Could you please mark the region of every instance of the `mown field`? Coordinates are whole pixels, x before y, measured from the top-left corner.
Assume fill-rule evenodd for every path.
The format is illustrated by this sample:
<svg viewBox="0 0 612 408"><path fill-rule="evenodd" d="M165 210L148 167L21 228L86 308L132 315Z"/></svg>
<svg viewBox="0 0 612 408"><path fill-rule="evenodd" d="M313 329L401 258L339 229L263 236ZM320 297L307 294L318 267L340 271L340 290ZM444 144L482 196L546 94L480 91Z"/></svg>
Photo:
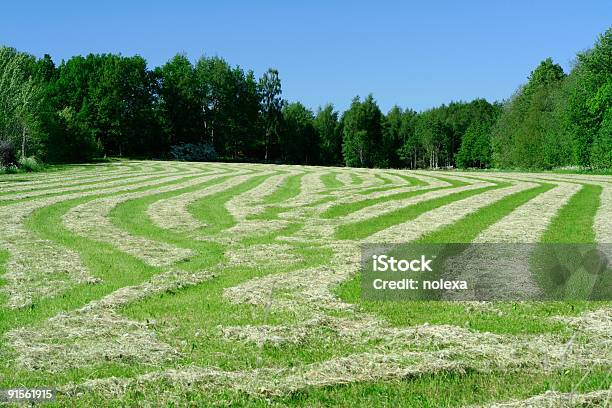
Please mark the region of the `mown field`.
<svg viewBox="0 0 612 408"><path fill-rule="evenodd" d="M0 388L57 388L56 406L174 405L323 406L526 406L605 406L610 403L612 356L612 309L607 302L367 302L360 299L359 264L361 243L404 242L612 242L612 177L575 174L380 170L246 164L122 161L103 164L73 166L45 173L0 175ZM510 276L508 285L525 281Z"/></svg>

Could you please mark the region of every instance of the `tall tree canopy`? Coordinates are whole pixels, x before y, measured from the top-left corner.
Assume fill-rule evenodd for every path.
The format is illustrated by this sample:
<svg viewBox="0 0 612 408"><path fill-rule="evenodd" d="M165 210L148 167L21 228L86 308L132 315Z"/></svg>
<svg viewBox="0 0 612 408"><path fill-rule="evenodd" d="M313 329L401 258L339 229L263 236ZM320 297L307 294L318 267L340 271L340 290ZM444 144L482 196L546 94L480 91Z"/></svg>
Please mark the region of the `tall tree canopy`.
<svg viewBox="0 0 612 408"><path fill-rule="evenodd" d="M216 159L373 167L450 168L454 167L543 168L578 166L584 168L612 168L612 32L612 27L597 38L593 48L579 53L569 74L549 58L542 61L509 99L501 103L478 99L468 102L456 101L419 112L394 105L385 116L371 94L362 100L357 96L345 112L339 113L329 104L313 112L299 102L287 103L282 96L282 86L278 71L270 68L257 79L254 72L230 65L224 58L204 56L193 62L180 53L158 68L150 69L143 57L111 54L94 54L73 57L56 65L48 54L40 58L6 47L0 47L0 141L8 157L34 156L48 162L88 161L97 156L122 156L205 160Z"/></svg>

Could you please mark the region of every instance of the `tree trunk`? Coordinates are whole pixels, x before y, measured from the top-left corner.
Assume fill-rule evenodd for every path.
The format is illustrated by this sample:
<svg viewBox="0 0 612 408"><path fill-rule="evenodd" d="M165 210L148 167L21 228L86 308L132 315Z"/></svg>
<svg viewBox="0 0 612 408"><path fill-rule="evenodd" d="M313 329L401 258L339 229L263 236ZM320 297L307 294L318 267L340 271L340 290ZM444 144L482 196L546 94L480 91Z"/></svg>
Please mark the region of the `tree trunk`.
<svg viewBox="0 0 612 408"><path fill-rule="evenodd" d="M26 139L26 130L25 125L22 130L22 147L21 151L22 155L22 159L26 157L25 153Z"/></svg>

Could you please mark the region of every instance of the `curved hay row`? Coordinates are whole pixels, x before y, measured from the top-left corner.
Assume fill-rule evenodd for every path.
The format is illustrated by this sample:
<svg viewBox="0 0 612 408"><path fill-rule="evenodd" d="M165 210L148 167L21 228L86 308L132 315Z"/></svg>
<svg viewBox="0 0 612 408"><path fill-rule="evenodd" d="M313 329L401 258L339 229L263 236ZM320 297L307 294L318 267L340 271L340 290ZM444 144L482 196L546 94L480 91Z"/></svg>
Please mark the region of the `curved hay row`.
<svg viewBox="0 0 612 408"><path fill-rule="evenodd" d="M258 175L272 174L263 181L255 187L236 195L227 202L225 206L232 216L239 221L243 221L250 215L255 214L263 209L261 202L265 197L280 188L289 176L300 173L291 171L280 174L261 172Z"/></svg>
<svg viewBox="0 0 612 408"><path fill-rule="evenodd" d="M364 239L363 242L409 242L417 239L427 233L437 230L444 226L452 224L484 207L511 195L528 189L534 187L534 184L522 183L505 188L490 190L464 199L458 200L427 212L410 221L396 225L378 232ZM480 186L479 184L475 184L467 187ZM461 191L471 190L466 188Z"/></svg>
<svg viewBox="0 0 612 408"><path fill-rule="evenodd" d="M162 242L154 241L138 236L132 235L113 225L108 216L111 210L120 203L130 200L201 184L215 177L208 175L189 179L190 180L153 189L139 192L129 192L117 195L91 200L70 209L62 218L63 222L67 229L78 235L97 241L108 243L121 250L136 257L153 266L160 266L169 265L188 258L195 254L189 249L181 248Z"/></svg>
<svg viewBox="0 0 612 408"><path fill-rule="evenodd" d="M281 396L311 387L318 387L359 382L403 379L425 374L474 371L481 372L523 370L551 371L580 366L610 364L610 359L601 358L602 348L598 338L589 340L587 344L571 347L559 338L547 335L521 337L496 335L471 331L451 326L418 326L402 330L401 336L394 340L405 347L402 351L391 353L382 346L375 351L334 358L323 362L288 368L265 368L241 371L224 371L218 368L193 366L150 373L127 379L115 377L89 380L81 384L64 386L64 391L72 395L84 392L92 392L112 398L119 398L130 390L154 389L163 383L166 388L172 387L168 396L179 395L189 390L203 392L221 392L229 389L255 396ZM407 346L417 343L431 346L439 343L442 345L435 351L416 352L407 350ZM164 403L159 396L144 392L151 398L148 402ZM604 322L608 329L612 329L610 315ZM547 366L542 363L543 355L548 358Z"/></svg>
<svg viewBox="0 0 612 408"><path fill-rule="evenodd" d="M146 209L155 224L186 233L201 225L187 212L187 203L221 192L255 176L269 175L262 183L227 200L224 206L239 223L213 239L225 243L229 266L267 267L264 260L277 253L276 265L287 269L301 265L293 243L318 245L333 252L332 259L321 266L304 268L249 280L224 290L224 297L232 303L256 305L298 316L298 322L290 325L237 326L219 327L219 335L229 341L301 345L311 337L346 340L356 345L371 346L371 352L347 355L341 350L329 360L294 366L227 371L214 367L180 367L127 378L96 379L63 388L72 395L82 392L120 398L126 391L154 390L163 384L165 396L146 391L144 404L162 405L170 401L183 401L180 396L189 391L245 392L256 397L282 395L310 387L405 378L424 373L521 370L538 372L595 365L610 365L609 347L612 328L612 311L605 309L562 320L581 340L570 345L559 335L495 335L447 325L423 325L393 329L379 317L360 312L334 295L333 288L355 275L360 267L360 242L334 240L333 233L336 226L358 221L428 200L510 181L512 186L486 190L470 197L449 202L410 221L394 225L366 239L374 241L386 236L408 241L452 223L492 203L535 186L544 176L526 174L516 177L485 173L434 173L469 185L432 191L405 200L389 200L333 220L317 217L333 204L389 195L399 192L450 186L427 172L334 169L343 185L335 190L326 189L319 177L331 169L287 166L219 164L214 166L180 163L176 183L143 191L129 191L146 185L108 187L90 192L35 200L31 203L52 203L81 196L108 193L112 196L96 198L71 208L63 217L72 230L111 244L150 263L183 259L159 252L175 246L148 240L147 244L110 223L108 212L122 201L192 186L223 174L228 180L199 190L156 201ZM198 283L211 277L206 273L191 274L171 269L143 284L120 289L84 307L28 327L13 330L8 335L20 368L60 372L73 367L90 367L110 361L151 365L177 361L178 352L155 337L155 323L135 322L117 313L116 308L162 291ZM528 201L479 234L477 240L489 241L498 237L507 242L520 238L520 228L536 241L558 210L581 186L563 178L556 187ZM284 207L279 219L250 219L266 209L262 199L292 174L306 171L299 195L272 206ZM248 245L226 237L253 237L292 222L305 226L288 237L279 237L271 243ZM610 191L603 190L596 229L599 235L609 233ZM429 185L412 186L397 174L419 178ZM361 184L354 184L349 171L359 174ZM359 193L373 187L378 189L365 195ZM142 254L143 247L157 253ZM207 174L197 173L206 167ZM392 181L386 183L378 175Z"/></svg>
<svg viewBox="0 0 612 408"><path fill-rule="evenodd" d="M169 198L159 200L148 206L146 213L153 223L161 228L172 230L179 232L187 232L192 231L205 226L191 214L188 209L189 205L198 200L203 199L236 186L255 176L251 173L243 172L233 172L228 180L222 182L196 191L185 193Z"/></svg>
<svg viewBox="0 0 612 408"><path fill-rule="evenodd" d="M346 309L347 305L342 304L331 294L331 288L346 279L358 270L359 252L348 244L337 248L335 257L327 268L311 269L266 277L250 281L236 287L227 289L225 293L230 301L260 305L267 304L277 307L288 309L299 310L304 319L322 319L320 310L323 305L332 309ZM414 220L419 224L418 232L406 240L415 239L428 231L432 231L450 222L455 221L472 212L474 207L481 207L504 197L534 187L532 183L522 183L505 189L489 191L471 198L457 201L439 208L440 212L435 218L428 218L426 213L423 218ZM270 299L270 294L274 290L278 290L284 294L282 299ZM543 201L557 200L557 195L548 195ZM566 185L560 189L565 191L573 185ZM291 298L286 296L288 290L294 294ZM233 331L240 336L240 328ZM380 242L377 237L373 242Z"/></svg>
<svg viewBox="0 0 612 408"><path fill-rule="evenodd" d="M104 188L137 183L149 180L156 180L161 176L146 174L141 175L137 174L131 175L132 174L118 178L113 178L109 180L104 179L100 179L96 182L91 184L71 186L51 189L39 189L22 193L10 194L0 196L0 204L4 201L10 201L30 199L43 196L59 195L85 191L95 189Z"/></svg>
<svg viewBox="0 0 612 408"><path fill-rule="evenodd" d="M3 183L1 193L10 192L25 192L79 185L94 184L101 181L117 179L122 177L131 176L147 175L152 176L163 176L174 175L178 173L200 173L218 170L212 166L207 166L206 168L192 167L182 170L173 165L167 163L164 165L150 165L137 169L131 169L126 167L118 169L114 171L101 171L95 169L85 172L77 172L59 171L56 173L41 173L40 177L33 181L16 183L10 186Z"/></svg>
<svg viewBox="0 0 612 408"><path fill-rule="evenodd" d="M498 408L568 408L605 407L609 405L612 398L610 390L597 390L585 393L571 392L564 393L553 391L548 391L543 394L530 397L523 400L514 400L484 405L481 407Z"/></svg>
<svg viewBox="0 0 612 408"><path fill-rule="evenodd" d="M506 216L500 221L481 233L475 240L475 242L520 242L533 243L537 243L552 219L556 214L569 200L572 196L580 190L581 186L577 184L563 183L559 183L556 187L539 195L522 205Z"/></svg>
<svg viewBox="0 0 612 408"><path fill-rule="evenodd" d="M118 307L152 295L199 284L215 276L205 271L194 273L172 269L164 273L155 276L148 281L138 285L121 288L98 300L91 302L83 307L67 313L61 313L31 327L24 327L12 330L6 336L8 343L15 351L16 364L22 369L52 372L61 372L69 369L93 367L111 361L131 364L136 363L153 366L176 359L179 355L173 348L157 339L155 333L149 325L126 318L115 311Z"/></svg>
<svg viewBox="0 0 612 408"><path fill-rule="evenodd" d="M192 231L204 226L199 220L195 219L188 209L189 205L196 201L236 186L253 177L252 173L242 172L232 173L231 178L218 184L215 184L199 190L181 194L173 197L156 201L147 207L147 215L155 225L161 228L183 232Z"/></svg>
<svg viewBox="0 0 612 408"><path fill-rule="evenodd" d="M0 184L2 191L17 191L30 188L45 187L64 186L66 182L81 182L91 180L97 180L104 178L133 174L152 174L177 173L182 171L175 166L168 162L159 162L165 164L161 165L149 164L139 169L135 169L131 166L122 165L110 170L104 170L105 166L95 165L82 165L83 168L65 170L49 173L34 173L31 175L19 175L20 180L24 178L32 180L16 182L4 182Z"/></svg>
<svg viewBox="0 0 612 408"><path fill-rule="evenodd" d="M474 259L490 257L489 249L479 246L471 246L459 257L453 259L456 269L463 272L454 278L472 281L477 281L488 288L488 295L497 299L516 299L517 293L516 288L521 288L520 296L525 299L537 299L541 291L533 276L522 272L530 269L528 267L533 251L526 251L524 246L519 247L510 245L504 248L503 252L498 253L496 259L487 261L486 266L477 270L468 267ZM538 243L555 216L582 187L578 184L561 182L550 190L540 194L526 203L515 209L503 218L480 233L472 242L481 243ZM467 291L448 293L447 299L457 300L469 298L471 293ZM475 279L473 274L479 274L479 279ZM497 250L502 251L502 247Z"/></svg>
<svg viewBox="0 0 612 408"><path fill-rule="evenodd" d="M3 221L0 225L0 248L9 251L9 259L6 266L6 273L1 277L6 280L6 284L0 287L0 291L4 292L8 297L7 305L11 308L17 308L29 305L36 299L57 295L77 283L96 282L97 280L90 275L82 263L77 253L62 246L55 242L41 238L25 226L25 222L34 211L63 201L101 194L107 194L118 193L138 188L151 187L160 184L179 181L185 176L172 176L159 179L151 180L134 185L97 189L93 189L88 192L75 193L38 199L0 207L0 217Z"/></svg>
<svg viewBox="0 0 612 408"><path fill-rule="evenodd" d="M356 202L366 202L373 199L381 199L389 196L389 201L378 205L378 208L384 210L388 205L387 203L393 200L393 195L403 193L420 190L427 190L451 186L447 182L436 179L432 179L431 184L420 186L389 186L383 190L376 190L365 195L359 194L362 190L341 192L336 199L315 203L321 197L314 195L310 196L302 195L303 200L312 204L305 207L301 205L297 205L293 202L289 201L283 204L282 207L290 209L281 214L281 218L308 218L315 222L321 222L327 225L338 222L341 218L339 216L336 220L330 219L322 221L317 218L311 219L313 213L319 214L332 207L344 204L348 204ZM373 208L375 204L371 204L363 212ZM350 213L349 215L344 217L350 217ZM345 219L350 220L350 218Z"/></svg>

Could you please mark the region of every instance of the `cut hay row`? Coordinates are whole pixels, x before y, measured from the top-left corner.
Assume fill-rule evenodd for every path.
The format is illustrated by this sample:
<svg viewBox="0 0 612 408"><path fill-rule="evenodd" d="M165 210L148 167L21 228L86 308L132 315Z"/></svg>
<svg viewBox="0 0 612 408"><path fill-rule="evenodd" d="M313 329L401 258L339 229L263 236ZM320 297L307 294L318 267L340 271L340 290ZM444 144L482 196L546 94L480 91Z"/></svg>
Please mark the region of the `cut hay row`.
<svg viewBox="0 0 612 408"><path fill-rule="evenodd" d="M516 209L499 222L481 233L475 240L475 242L516 242L533 243L538 242L549 223L562 206L566 204L571 197L580 189L580 185L567 183L561 183L552 189L539 195L520 207Z"/></svg>
<svg viewBox="0 0 612 408"><path fill-rule="evenodd" d="M110 361L127 362L135 362L146 365L153 365L176 359L179 353L166 344L158 340L150 325L128 319L117 313L116 308L149 296L171 290L179 290L185 287L192 286L213 278L212 274L204 271L193 273L175 269L171 269L142 284L119 289L101 299L90 303L79 309L65 313L61 313L34 326L15 329L6 334L6 339L14 351L18 367L27 370L41 370L51 372L61 372L69 369L89 367Z"/></svg>
<svg viewBox="0 0 612 408"><path fill-rule="evenodd" d="M250 215L257 213L263 209L262 200L268 195L280 188L287 178L296 173L292 172L272 175L255 187L236 195L225 204L226 208L235 219L240 222L244 220ZM263 175L268 173L259 173Z"/></svg>
<svg viewBox="0 0 612 408"><path fill-rule="evenodd" d="M150 205L147 210L148 217L160 228L173 230L179 232L185 232L192 231L205 226L190 213L188 208L191 203L229 189L238 185L253 177L252 173L237 172L232 174L232 177L227 180L209 187L191 192L186 193L166 199L162 199L155 202Z"/></svg>
<svg viewBox="0 0 612 408"><path fill-rule="evenodd" d="M318 387L359 382L371 382L410 378L425 374L474 371L486 373L501 371L555 370L578 366L595 364L600 365L609 364L611 360L601 359L601 348L595 339L585 346L573 347L557 338L542 336L520 340L492 334L480 334L450 326L438 327L432 331L426 326L411 329L401 337L403 341L431 343L440 340L449 346L434 351L414 352L406 349L396 353L390 353L386 350L356 354L331 359L324 362L289 368L265 368L243 371L224 371L215 367L202 367L192 366L141 375L130 379L113 377L105 379L90 380L78 385L68 385L63 391L73 395L82 392L93 392L113 398L119 398L128 391L154 389L163 383L171 388L173 395L179 395L189 389L204 392L217 392L230 389L256 396L282 396L311 387ZM609 318L606 327L612 329ZM547 356L547 363L543 364L543 356Z"/></svg>
<svg viewBox="0 0 612 408"><path fill-rule="evenodd" d="M26 221L34 211L65 201L101 194L116 194L139 188L153 187L167 183L177 183L186 177L180 175L150 180L133 185L94 189L87 192L75 193L37 199L4 206L0 206L0 217L4 222L0 224L0 248L9 252L9 259L6 265L6 272L3 277L7 284L0 286L0 290L8 296L8 307L17 308L29 305L34 299L54 296L61 293L68 288L79 283L96 282L84 266L76 253L52 241L41 238L25 226Z"/></svg>
<svg viewBox="0 0 612 408"><path fill-rule="evenodd" d="M131 166L122 165L116 166L111 170L103 170L105 166L85 166L85 171L81 168L65 170L49 173L39 173L14 175L21 181L15 182L8 181L1 184L3 191L16 191L23 189L42 187L49 185L54 186L60 186L67 182L78 182L102 178L119 176L134 173L148 174L167 173L175 173L184 171L167 162L159 162L166 164L154 165L147 165L140 169L135 169ZM156 167L161 165L161 169Z"/></svg>
<svg viewBox="0 0 612 408"><path fill-rule="evenodd" d="M78 235L94 240L111 244L122 251L130 254L153 266L167 266L195 255L190 249L176 247L166 243L154 241L138 236L132 235L113 225L108 216L111 210L119 204L126 201L197 185L210 180L216 176L202 176L193 178L187 181L141 192L130 192L92 200L71 208L62 218L67 229Z"/></svg>
<svg viewBox="0 0 612 408"><path fill-rule="evenodd" d="M75 309L12 328L0 342L8 346L9 364L26 371L64 374L73 369L87 369L104 377L107 364L133 365L146 374L104 378L76 376L73 383L60 387L72 403L82 394L121 399L126 393L144 395L143 405L183 404L185 393L245 393L257 399L289 395L313 387L404 379L427 374L479 372L495 375L503 372L554 373L563 370L611 366L612 312L608 307L570 317L552 316L549 321L563 325L563 332L532 335L494 334L446 324L423 324L394 328L384 318L338 298L336 288L360 272L361 242L409 242L458 223L479 211L540 186L523 200L497 207L507 209L471 235L476 242L538 242L554 218L586 180L603 187L593 226L598 242L612 235L610 220L612 194L606 179L526 173L418 172L240 164L203 164L160 162L134 162L108 165L95 181L91 177L97 166L83 179L60 185L60 178L24 188L41 196L0 207L0 215L8 217L9 225L0 225L0 248L10 252L2 287L11 308L24 306L41 297L57 297L79 282L96 282L80 260L81 254L63 246L60 238L48 240L32 229L30 216L37 211L72 199L58 208L57 220L72 233L104 244L159 268L158 275L116 290ZM185 286L196 286L213 277L209 272L186 272L175 265L199 252L208 242L182 246L186 240L199 238L220 246L225 255L214 268L222 278L209 283L231 282L215 288L232 310L254 309L275 316L292 316L291 322L211 326L205 321L207 341L225 343L228 351L267 347L310 352L311 344L340 345L321 357L291 360L291 366L265 360L236 369L191 362L181 344L189 339L168 340L176 328L126 317L122 308L167 292L182 294ZM405 209L415 209L409 219L392 218L365 238L335 235L340 227L378 220ZM134 225L124 226L112 211L133 200L140 201ZM373 204L332 218L322 216L330 207L362 201ZM218 209L224 219L211 235L194 233L206 224L219 222L202 214L209 208ZM138 218L168 231L170 237L137 232ZM290 193L268 203L265 198L284 188L288 179L297 175ZM191 260L180 267L194 271L198 268ZM309 261L309 251L324 261ZM508 279L527 288L531 283ZM480 255L466 252L466 259ZM43 191L59 194L45 197ZM217 201L197 208L208 200Z"/></svg>
<svg viewBox="0 0 612 408"><path fill-rule="evenodd" d="M108 185L119 184L123 181L156 178L181 174L190 174L217 173L222 171L211 167L204 171L193 168L185 171L179 171L169 168L159 172L143 171L133 171L101 175L77 180L73 183L66 180L55 182L50 185L38 185L27 188L23 188L4 189L0 190L0 199L5 200L11 200L39 196L52 193L55 194L73 191L83 191L93 187L98 187L103 183L107 183Z"/></svg>
<svg viewBox="0 0 612 408"><path fill-rule="evenodd" d="M608 407L612 402L612 390L597 390L585 393L548 391L543 394L535 396L522 400L514 400L494 403L482 406L492 408L523 408L527 407L532 408L583 408Z"/></svg>
<svg viewBox="0 0 612 408"><path fill-rule="evenodd" d="M425 213L410 221L399 224L389 228L384 229L364 239L365 242L409 242L414 240L427 233L458 221L464 217L478 210L478 209L516 193L526 190L534 186L525 183L515 185L505 188L491 190L459 200L453 202L434 209ZM440 195L443 197L449 193L453 194L459 191L469 191L486 186L476 183L469 186L459 188L451 190L444 190L447 194Z"/></svg>
<svg viewBox="0 0 612 408"><path fill-rule="evenodd" d="M593 227L596 235L596 241L603 243L612 243L612 186L607 186L603 188L600 197L600 205L596 214Z"/></svg>

